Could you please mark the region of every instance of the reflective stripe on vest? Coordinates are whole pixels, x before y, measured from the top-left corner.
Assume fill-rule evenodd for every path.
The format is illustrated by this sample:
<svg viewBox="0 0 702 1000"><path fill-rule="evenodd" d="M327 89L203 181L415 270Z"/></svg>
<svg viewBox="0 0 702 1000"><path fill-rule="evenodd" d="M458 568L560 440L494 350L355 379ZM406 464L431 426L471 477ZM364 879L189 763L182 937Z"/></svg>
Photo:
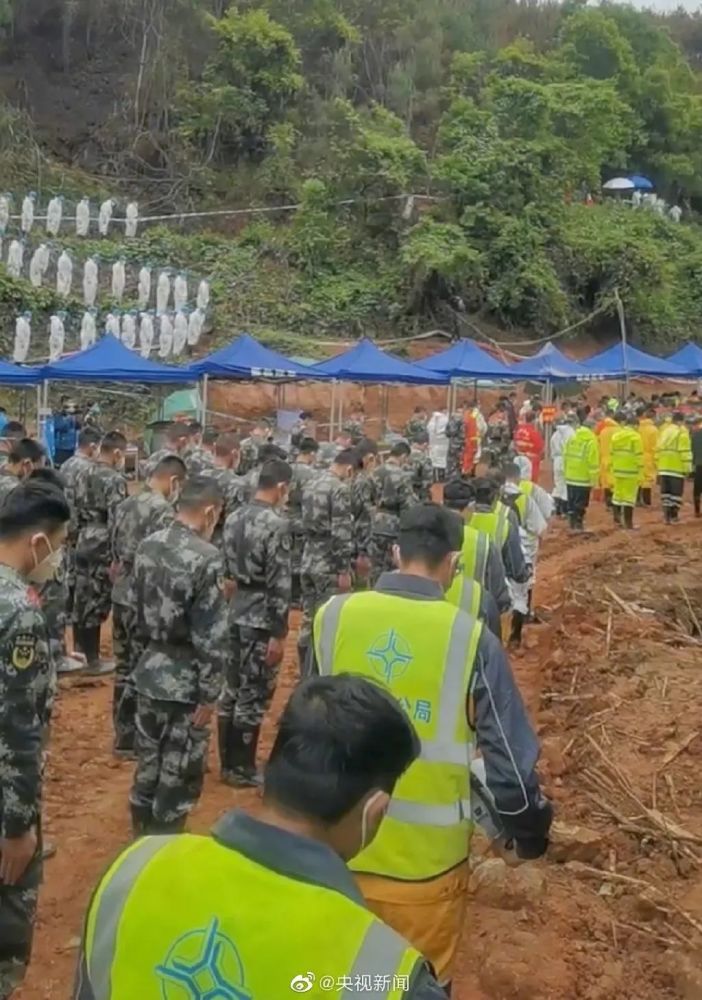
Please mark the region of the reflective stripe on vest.
<svg viewBox="0 0 702 1000"><path fill-rule="evenodd" d="M377 837L350 865L353 870L412 881L435 877L466 860L470 836L470 763L474 739L466 718L467 702L482 626L475 618L443 601L425 601L379 591L334 597L318 611L314 625L314 642L321 675L332 675L347 671L378 680L395 696L411 718L420 738L420 756L400 779ZM472 591L480 585L468 580Z"/></svg>
<svg viewBox="0 0 702 1000"><path fill-rule="evenodd" d="M481 585L485 585L487 573L490 540L490 536L485 532L464 524L461 560L463 565L463 576L477 580Z"/></svg>
<svg viewBox="0 0 702 1000"><path fill-rule="evenodd" d="M338 891L279 874L211 838L186 835L175 837L148 837L128 849L111 868L99 886L89 911L85 943L86 963L93 1000L159 1000L199 989L198 980L187 982L191 974L214 977L206 964L199 972L192 964L198 953L187 949L177 955L178 943L212 932L219 946L212 954L215 970L226 979L219 991L213 978L216 996L281 997L291 992L291 981L312 969L336 981L344 979L347 984L338 995L348 1000L357 995L358 977L373 984L372 996L380 1000L402 1000L406 990L397 981L409 979L422 957L399 934L375 918L362 904ZM275 908L276 898L282 898L281 914L296 912L302 921L299 932L277 929L276 919L270 921L270 933L257 913ZM225 887L235 884L243 896L241 907L234 907ZM240 974L236 977L225 961L227 952L235 955ZM261 929L270 940L270 948L261 949ZM170 892L174 872L183 872ZM340 940L338 952L331 947L332 940ZM163 986L173 978L174 992ZM247 899L258 892L260 899ZM248 918L248 903L254 916Z"/></svg>
<svg viewBox="0 0 702 1000"><path fill-rule="evenodd" d="M476 648L480 629L478 624L478 635L474 636L476 622L465 614L455 617L447 652L439 711L438 731L441 735L435 740L422 740L420 759L434 763L446 762L459 765L469 765L472 755L473 743L459 743L451 738L456 705L466 698L467 693L463 688L464 671L466 651L473 642ZM321 676L333 675L334 648L342 612L345 605L354 595L346 594L334 597L323 608L318 649L318 665Z"/></svg>

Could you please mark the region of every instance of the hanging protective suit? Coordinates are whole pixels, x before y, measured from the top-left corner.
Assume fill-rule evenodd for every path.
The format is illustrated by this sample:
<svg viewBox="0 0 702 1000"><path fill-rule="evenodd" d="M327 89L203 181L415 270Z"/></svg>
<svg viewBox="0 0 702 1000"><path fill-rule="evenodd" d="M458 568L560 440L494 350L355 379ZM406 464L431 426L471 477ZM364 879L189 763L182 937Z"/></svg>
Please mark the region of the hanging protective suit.
<svg viewBox="0 0 702 1000"><path fill-rule="evenodd" d="M171 292L171 281L169 272L163 269L158 276L156 295L156 314L159 315L167 311Z"/></svg>
<svg viewBox="0 0 702 1000"><path fill-rule="evenodd" d="M182 354L188 341L189 324L187 312L182 310L175 313L174 324L173 353L178 354Z"/></svg>
<svg viewBox="0 0 702 1000"><path fill-rule="evenodd" d="M88 235L90 227L90 203L88 198L84 198L76 205L76 235L84 237Z"/></svg>
<svg viewBox="0 0 702 1000"><path fill-rule="evenodd" d="M63 352L65 337L65 331L63 315L55 314L50 317L49 348L49 360L52 362L57 361L61 356Z"/></svg>
<svg viewBox="0 0 702 1000"><path fill-rule="evenodd" d="M13 359L15 363L22 363L26 361L29 351L31 336L31 313L26 312L17 318L15 328L15 337Z"/></svg>
<svg viewBox="0 0 702 1000"><path fill-rule="evenodd" d="M210 286L207 280L203 279L199 283L196 302L197 308L204 312L206 312L209 306L210 300Z"/></svg>
<svg viewBox="0 0 702 1000"><path fill-rule="evenodd" d="M153 345L154 335L154 327L153 318L149 311L141 314L140 328L139 332L140 350L141 356L145 358L149 357Z"/></svg>
<svg viewBox="0 0 702 1000"><path fill-rule="evenodd" d="M186 275L182 272L179 272L174 279L173 290L174 309L176 312L185 308L188 301L188 284Z"/></svg>
<svg viewBox="0 0 702 1000"><path fill-rule="evenodd" d="M173 324L168 313L164 313L159 320L159 344L158 353L160 358L165 359L169 357L173 351L174 331Z"/></svg>
<svg viewBox="0 0 702 1000"><path fill-rule="evenodd" d="M0 236L4 234L10 222L11 202L11 196L7 194L0 195Z"/></svg>
<svg viewBox="0 0 702 1000"><path fill-rule="evenodd" d="M83 284L84 302L87 307L94 306L97 298L98 284L98 266L97 262L93 257L89 257L84 263Z"/></svg>
<svg viewBox="0 0 702 1000"><path fill-rule="evenodd" d="M151 288L151 272L148 267L144 266L139 269L138 277L137 296L139 308L143 310L147 308L150 302Z"/></svg>
<svg viewBox="0 0 702 1000"><path fill-rule="evenodd" d="M46 230L48 234L55 237L59 234L61 226L63 211L63 196L60 195L51 199L48 205L47 209Z"/></svg>
<svg viewBox="0 0 702 1000"><path fill-rule="evenodd" d="M98 219L98 228L101 236L108 236L110 225L112 218L114 207L114 201L111 199L107 199L100 204Z"/></svg>
<svg viewBox="0 0 702 1000"><path fill-rule="evenodd" d="M125 234L126 238L135 238L137 235L139 212L138 202L129 202L126 208L125 221Z"/></svg>
<svg viewBox="0 0 702 1000"><path fill-rule="evenodd" d="M116 313L111 312L106 315L104 326L106 334L109 334L119 339L121 330L120 321L120 316Z"/></svg>
<svg viewBox="0 0 702 1000"><path fill-rule="evenodd" d="M204 327L205 321L205 315L198 307L189 314L188 321L187 344L194 347L198 343Z"/></svg>
<svg viewBox="0 0 702 1000"><path fill-rule="evenodd" d="M112 295L117 301L121 302L123 298L126 284L126 268L124 259L120 259L115 261L112 267Z"/></svg>
<svg viewBox="0 0 702 1000"><path fill-rule="evenodd" d="M122 343L128 348L132 350L135 348L137 340L137 315L133 310L124 315L122 319L121 336Z"/></svg>
<svg viewBox="0 0 702 1000"><path fill-rule="evenodd" d="M85 311L82 318L80 334L80 339L81 349L84 350L91 346L95 343L97 334L96 319L96 311L94 308Z"/></svg>
<svg viewBox="0 0 702 1000"><path fill-rule="evenodd" d="M15 239L10 242L8 251L7 266L7 271L9 275L15 278L21 277L23 265L24 253L24 241Z"/></svg>
<svg viewBox="0 0 702 1000"><path fill-rule="evenodd" d="M23 200L21 214L20 228L24 234L28 234L31 230L33 226L36 198L36 192L30 192Z"/></svg>
<svg viewBox="0 0 702 1000"><path fill-rule="evenodd" d="M41 286L50 262L50 251L47 244L42 243L35 250L30 261L29 274L29 278L32 285L37 288Z"/></svg>
<svg viewBox="0 0 702 1000"><path fill-rule="evenodd" d="M70 293L72 284L73 263L71 258L65 249L60 255L57 264L57 272L56 285L57 293L63 297L68 297Z"/></svg>

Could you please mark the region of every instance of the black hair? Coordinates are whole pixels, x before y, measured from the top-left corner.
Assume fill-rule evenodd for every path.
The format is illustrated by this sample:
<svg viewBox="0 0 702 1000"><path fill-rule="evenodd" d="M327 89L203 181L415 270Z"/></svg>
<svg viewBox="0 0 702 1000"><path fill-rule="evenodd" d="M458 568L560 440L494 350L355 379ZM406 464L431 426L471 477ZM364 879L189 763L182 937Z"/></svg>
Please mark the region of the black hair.
<svg viewBox="0 0 702 1000"><path fill-rule="evenodd" d="M419 740L407 716L396 700L378 684L357 675L341 674L336 676L310 678L295 689L281 717L276 738L265 771L264 798L298 815L331 825L343 820L372 790L382 790L391 795L398 780L418 756L420 749Z"/></svg>
<svg viewBox="0 0 702 1000"><path fill-rule="evenodd" d="M461 551L463 535L463 521L455 512L438 504L424 503L412 507L401 515L398 538L401 561L406 562L419 560L427 565L430 569L434 569L452 552Z"/></svg>
<svg viewBox="0 0 702 1000"><path fill-rule="evenodd" d="M318 452L319 448L319 443L314 438L306 437L299 442L298 451L301 454L314 454Z"/></svg>
<svg viewBox="0 0 702 1000"><path fill-rule="evenodd" d="M675 411L672 415L672 421L675 423L684 423L685 418L683 413L679 411Z"/></svg>
<svg viewBox="0 0 702 1000"><path fill-rule="evenodd" d="M465 479L456 478L450 481L444 486L444 502L447 507L452 510L463 511L467 506L475 501L475 492L472 482Z"/></svg>
<svg viewBox="0 0 702 1000"><path fill-rule="evenodd" d="M188 437L188 427L184 424L180 422L173 422L165 428L165 439L172 444L185 438Z"/></svg>
<svg viewBox="0 0 702 1000"><path fill-rule="evenodd" d="M186 480L179 497L178 504L179 510L195 511L211 505L223 507L225 499L219 484L215 480L203 476L191 478Z"/></svg>
<svg viewBox="0 0 702 1000"><path fill-rule="evenodd" d="M258 453L258 463L261 465L274 460L285 461L287 458L287 453L279 446L273 443L266 443L259 448Z"/></svg>
<svg viewBox="0 0 702 1000"><path fill-rule="evenodd" d="M203 443L209 445L214 445L220 436L220 432L215 428L209 427L204 430L203 435Z"/></svg>
<svg viewBox="0 0 702 1000"><path fill-rule="evenodd" d="M422 430L420 431L416 431L412 436L412 442L416 444L424 445L429 443L429 436L427 431Z"/></svg>
<svg viewBox="0 0 702 1000"><path fill-rule="evenodd" d="M500 486L500 482L495 478L489 477L475 479L473 484L475 492L476 503L482 505L492 505L497 496Z"/></svg>
<svg viewBox="0 0 702 1000"><path fill-rule="evenodd" d="M127 440L124 434L118 430L113 430L106 433L102 439L101 444L101 450L109 453L118 450L125 450L127 446Z"/></svg>
<svg viewBox="0 0 702 1000"><path fill-rule="evenodd" d="M202 433L203 427L201 423L197 419L189 422L186 426L187 432L189 436L195 436Z"/></svg>
<svg viewBox="0 0 702 1000"><path fill-rule="evenodd" d="M239 438L234 432L220 433L215 442L215 455L219 457L225 457L229 455L233 452L239 450L240 446Z"/></svg>
<svg viewBox="0 0 702 1000"><path fill-rule="evenodd" d="M20 439L26 436L26 431L25 427L21 422L15 421L9 421L2 430L2 436L6 438Z"/></svg>
<svg viewBox="0 0 702 1000"><path fill-rule="evenodd" d="M492 467L487 470L486 477L489 480L493 481L496 485L498 489L505 484L505 475L502 469L497 467Z"/></svg>
<svg viewBox="0 0 702 1000"><path fill-rule="evenodd" d="M62 491L65 491L66 483L64 477L55 468L49 467L40 467L32 470L28 477L28 480L42 481L53 485Z"/></svg>
<svg viewBox="0 0 702 1000"><path fill-rule="evenodd" d="M70 520L70 509L62 490L56 483L47 481L43 478L30 477L12 490L5 498L0 506L0 540L12 539L28 532L42 531L49 534Z"/></svg>
<svg viewBox="0 0 702 1000"><path fill-rule="evenodd" d="M30 438L24 438L13 443L7 459L8 463L13 464L28 460L34 464L42 461L45 457L45 450L38 442Z"/></svg>
<svg viewBox="0 0 702 1000"><path fill-rule="evenodd" d="M78 448L85 448L94 445L99 444L101 440L101 434L95 427L85 427L79 432L78 439Z"/></svg>
<svg viewBox="0 0 702 1000"><path fill-rule="evenodd" d="M377 455L379 451L377 443L374 440L367 438L362 438L356 446L356 451L363 457L370 455Z"/></svg>
<svg viewBox="0 0 702 1000"><path fill-rule="evenodd" d="M392 457L403 457L408 456L411 452L410 446L404 441L399 441L391 448L390 455Z"/></svg>
<svg viewBox="0 0 702 1000"><path fill-rule="evenodd" d="M351 448L347 448L342 450L334 457L333 464L340 466L351 466L355 467L357 459L357 453L355 449Z"/></svg>
<svg viewBox="0 0 702 1000"><path fill-rule="evenodd" d="M302 420L307 420L314 419L313 413L309 411L301 411L299 419Z"/></svg>
<svg viewBox="0 0 702 1000"><path fill-rule="evenodd" d="M274 488L281 483L290 483L292 479L292 468L287 462L279 459L273 459L265 462L261 469L259 474L258 485L258 490L266 490Z"/></svg>
<svg viewBox="0 0 702 1000"><path fill-rule="evenodd" d="M173 455L167 455L158 462L151 474L153 477L160 476L165 476L176 477L183 481L187 477L187 469L185 463L179 456Z"/></svg>

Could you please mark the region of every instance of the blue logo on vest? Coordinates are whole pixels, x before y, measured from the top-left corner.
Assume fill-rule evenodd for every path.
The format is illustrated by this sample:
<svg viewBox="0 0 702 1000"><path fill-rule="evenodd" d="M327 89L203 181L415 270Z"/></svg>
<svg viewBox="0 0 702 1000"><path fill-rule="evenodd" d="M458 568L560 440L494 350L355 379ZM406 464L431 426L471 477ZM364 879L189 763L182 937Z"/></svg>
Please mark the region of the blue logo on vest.
<svg viewBox="0 0 702 1000"><path fill-rule="evenodd" d="M170 949L164 963L156 967L155 971L162 980L161 988L163 1000L252 1000L252 995L246 987L243 966L237 950L231 939L219 930L219 921L214 917L208 927L191 931L181 936Z"/></svg>
<svg viewBox="0 0 702 1000"><path fill-rule="evenodd" d="M375 672L389 684L403 675L412 661L413 657L409 643L393 629L377 638L366 653Z"/></svg>

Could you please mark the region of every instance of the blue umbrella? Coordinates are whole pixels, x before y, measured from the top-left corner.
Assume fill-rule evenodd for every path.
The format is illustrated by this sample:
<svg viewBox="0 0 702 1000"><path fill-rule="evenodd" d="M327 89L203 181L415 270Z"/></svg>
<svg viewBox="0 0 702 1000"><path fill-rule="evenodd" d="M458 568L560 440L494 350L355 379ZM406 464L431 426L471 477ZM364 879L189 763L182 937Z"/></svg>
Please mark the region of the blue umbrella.
<svg viewBox="0 0 702 1000"><path fill-rule="evenodd" d="M645 191L651 191L655 188L653 182L647 178L641 175L630 175L629 179L632 181L636 190Z"/></svg>

